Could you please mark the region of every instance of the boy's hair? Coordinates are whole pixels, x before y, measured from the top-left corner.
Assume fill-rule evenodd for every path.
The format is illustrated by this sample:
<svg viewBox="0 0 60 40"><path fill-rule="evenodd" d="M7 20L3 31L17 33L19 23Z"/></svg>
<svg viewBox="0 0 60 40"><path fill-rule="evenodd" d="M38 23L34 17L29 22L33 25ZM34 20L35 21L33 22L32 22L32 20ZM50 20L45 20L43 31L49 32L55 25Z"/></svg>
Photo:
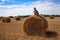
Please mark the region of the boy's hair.
<svg viewBox="0 0 60 40"><path fill-rule="evenodd" d="M33 8L36 9L36 7Z"/></svg>

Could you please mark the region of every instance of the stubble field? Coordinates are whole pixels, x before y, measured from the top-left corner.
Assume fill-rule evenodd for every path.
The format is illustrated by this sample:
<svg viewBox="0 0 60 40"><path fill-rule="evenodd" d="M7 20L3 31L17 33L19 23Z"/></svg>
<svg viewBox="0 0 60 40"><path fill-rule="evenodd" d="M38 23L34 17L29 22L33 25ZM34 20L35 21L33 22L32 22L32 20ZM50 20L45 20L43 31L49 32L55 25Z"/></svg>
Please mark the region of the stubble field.
<svg viewBox="0 0 60 40"><path fill-rule="evenodd" d="M13 18L11 18L11 22L9 23L3 23L0 19L0 40L60 40L60 17L55 17L55 19L51 19L48 17L46 17L46 19L48 22L48 27L47 31L53 31L57 33L57 36L56 37L52 37L48 38L47 36L47 38L43 37L33 36L27 36L24 31L23 28L23 24L25 20L25 18L20 20L21 21L17 21ZM51 35L52 35L52 34L51 33Z"/></svg>

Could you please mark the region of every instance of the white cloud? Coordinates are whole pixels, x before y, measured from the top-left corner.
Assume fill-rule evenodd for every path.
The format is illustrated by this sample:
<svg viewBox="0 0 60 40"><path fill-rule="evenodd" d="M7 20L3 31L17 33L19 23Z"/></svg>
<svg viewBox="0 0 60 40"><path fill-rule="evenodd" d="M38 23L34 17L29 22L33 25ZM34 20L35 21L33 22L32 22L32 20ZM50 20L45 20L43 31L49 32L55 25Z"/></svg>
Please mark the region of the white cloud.
<svg viewBox="0 0 60 40"><path fill-rule="evenodd" d="M12 0L2 0L2 2L10 2L14 0Z"/></svg>
<svg viewBox="0 0 60 40"><path fill-rule="evenodd" d="M9 0L2 0L2 2L9 2Z"/></svg>
<svg viewBox="0 0 60 40"><path fill-rule="evenodd" d="M39 13L46 14L59 14L60 16L59 12L60 14L60 4L56 4L52 2L43 2L38 1L34 2L27 4L26 3L21 5L16 5L4 6L0 5L0 15L4 16L5 14L5 16L8 15L6 16L13 15L30 15L31 14L32 16L33 12L33 7L36 7L39 12Z"/></svg>
<svg viewBox="0 0 60 40"><path fill-rule="evenodd" d="M2 0L3 2L7 0Z"/></svg>
<svg viewBox="0 0 60 40"><path fill-rule="evenodd" d="M46 0L44 1L49 1L50 2L55 0Z"/></svg>
<svg viewBox="0 0 60 40"><path fill-rule="evenodd" d="M12 0L1 0L0 5L5 4L5 2L15 2Z"/></svg>

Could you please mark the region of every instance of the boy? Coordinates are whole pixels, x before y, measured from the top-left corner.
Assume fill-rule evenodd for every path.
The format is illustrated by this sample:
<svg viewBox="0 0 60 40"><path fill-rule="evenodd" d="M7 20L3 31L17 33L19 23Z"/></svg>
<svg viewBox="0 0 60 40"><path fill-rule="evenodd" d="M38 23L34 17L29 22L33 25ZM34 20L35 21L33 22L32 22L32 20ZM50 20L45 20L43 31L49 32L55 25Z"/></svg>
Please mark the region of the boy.
<svg viewBox="0 0 60 40"><path fill-rule="evenodd" d="M35 15L39 15L39 13L34 6L34 13Z"/></svg>

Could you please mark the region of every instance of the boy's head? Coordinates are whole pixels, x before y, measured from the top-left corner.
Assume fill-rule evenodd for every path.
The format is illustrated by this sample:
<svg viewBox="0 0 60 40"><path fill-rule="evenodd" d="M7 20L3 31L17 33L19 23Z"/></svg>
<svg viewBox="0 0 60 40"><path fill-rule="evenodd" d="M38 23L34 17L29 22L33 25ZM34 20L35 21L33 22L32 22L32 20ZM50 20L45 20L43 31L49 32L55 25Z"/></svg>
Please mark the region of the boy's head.
<svg viewBox="0 0 60 40"><path fill-rule="evenodd" d="M35 6L34 9L35 10L36 10Z"/></svg>

